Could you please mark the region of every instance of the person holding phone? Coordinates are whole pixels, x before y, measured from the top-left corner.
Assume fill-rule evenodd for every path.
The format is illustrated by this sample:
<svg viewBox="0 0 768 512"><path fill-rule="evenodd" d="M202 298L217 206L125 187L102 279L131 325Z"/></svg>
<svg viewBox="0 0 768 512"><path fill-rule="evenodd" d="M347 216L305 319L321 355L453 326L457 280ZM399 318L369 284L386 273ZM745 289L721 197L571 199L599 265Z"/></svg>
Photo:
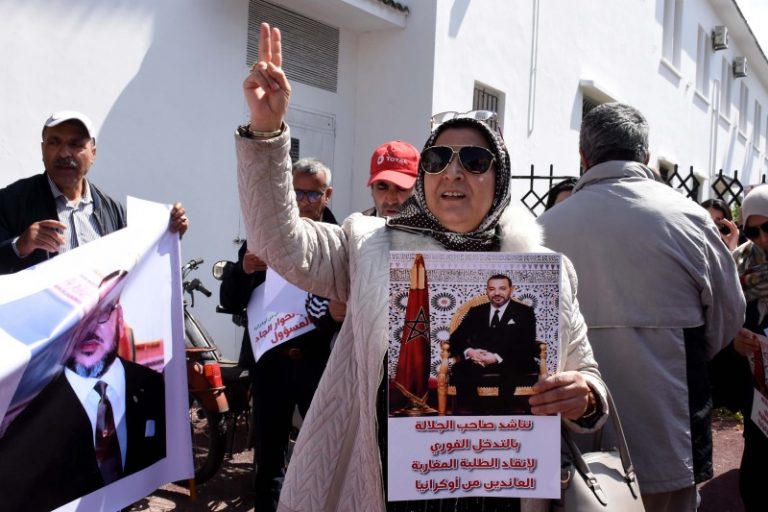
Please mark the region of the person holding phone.
<svg viewBox="0 0 768 512"><path fill-rule="evenodd" d="M739 238L740 234L738 226L733 220L731 211L727 203L721 199L708 199L701 203L701 206L707 209L716 225L723 241L731 252L739 246Z"/></svg>

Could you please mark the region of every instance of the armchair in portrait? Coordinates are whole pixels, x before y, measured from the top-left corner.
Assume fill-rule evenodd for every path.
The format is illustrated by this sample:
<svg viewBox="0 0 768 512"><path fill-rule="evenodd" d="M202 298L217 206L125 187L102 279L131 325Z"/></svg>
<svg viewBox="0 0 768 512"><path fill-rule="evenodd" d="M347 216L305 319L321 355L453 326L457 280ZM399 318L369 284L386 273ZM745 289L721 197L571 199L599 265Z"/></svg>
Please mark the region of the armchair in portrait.
<svg viewBox="0 0 768 512"><path fill-rule="evenodd" d="M547 375L546 362L547 344L535 339L535 320L532 308L512 297L504 315L502 325L489 326L490 302L487 294L481 294L467 301L455 312L449 326L449 339L441 343L441 362L438 372L438 414L530 414L527 397L533 394L532 385ZM477 349L493 356L490 362L482 363L472 359L471 354Z"/></svg>

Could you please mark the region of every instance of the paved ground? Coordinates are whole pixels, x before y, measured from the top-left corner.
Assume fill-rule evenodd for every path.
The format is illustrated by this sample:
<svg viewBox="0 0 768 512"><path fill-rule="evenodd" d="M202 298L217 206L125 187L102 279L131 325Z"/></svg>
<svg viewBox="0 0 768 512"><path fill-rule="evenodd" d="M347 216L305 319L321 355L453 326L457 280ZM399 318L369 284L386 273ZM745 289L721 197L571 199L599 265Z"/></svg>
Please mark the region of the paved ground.
<svg viewBox="0 0 768 512"><path fill-rule="evenodd" d="M158 489L154 494L135 504L128 510L132 512L147 511L156 512L179 511L201 512L205 511L224 512L254 512L253 504L247 492L251 472L253 451L245 449L245 428L240 428L235 443L233 457L226 460L222 468L214 478L204 485L197 488L197 500L191 502L188 489L171 484ZM714 461L715 477L701 486L702 503L699 512L744 512L738 494L738 468L743 447L742 426L738 421L731 419L716 419L713 425L714 433Z"/></svg>
<svg viewBox="0 0 768 512"><path fill-rule="evenodd" d="M175 484L169 484L160 488L153 494L138 502L128 509L131 512L147 511L156 512L179 511L201 512L205 511L224 512L249 512L254 511L253 501L248 492L252 471L253 450L246 447L247 428L244 424L238 427L232 458L227 455L220 471L205 484L197 487L197 498L191 501L189 489Z"/></svg>
<svg viewBox="0 0 768 512"><path fill-rule="evenodd" d="M714 478L700 486L700 492L702 500L699 512L743 512L743 508L738 492L738 469L743 449L742 424L735 419L716 418L713 424L713 446Z"/></svg>

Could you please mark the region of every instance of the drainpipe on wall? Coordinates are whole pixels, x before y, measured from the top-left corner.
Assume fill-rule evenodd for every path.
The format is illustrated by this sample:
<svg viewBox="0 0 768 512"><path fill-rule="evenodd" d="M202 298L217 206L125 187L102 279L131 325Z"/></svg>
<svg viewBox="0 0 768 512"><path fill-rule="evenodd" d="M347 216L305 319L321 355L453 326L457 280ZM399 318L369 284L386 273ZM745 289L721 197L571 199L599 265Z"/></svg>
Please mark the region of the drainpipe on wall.
<svg viewBox="0 0 768 512"><path fill-rule="evenodd" d="M532 133L534 126L535 110L536 82L537 66L538 44L539 20L539 0L534 0L532 26L532 40L529 79L528 114L528 136Z"/></svg>
<svg viewBox="0 0 768 512"><path fill-rule="evenodd" d="M717 174L717 155L718 133L718 127L720 112L720 82L717 80L713 80L713 84L711 102L713 106L711 110L710 136L709 159L708 165L709 171L708 179L711 184Z"/></svg>

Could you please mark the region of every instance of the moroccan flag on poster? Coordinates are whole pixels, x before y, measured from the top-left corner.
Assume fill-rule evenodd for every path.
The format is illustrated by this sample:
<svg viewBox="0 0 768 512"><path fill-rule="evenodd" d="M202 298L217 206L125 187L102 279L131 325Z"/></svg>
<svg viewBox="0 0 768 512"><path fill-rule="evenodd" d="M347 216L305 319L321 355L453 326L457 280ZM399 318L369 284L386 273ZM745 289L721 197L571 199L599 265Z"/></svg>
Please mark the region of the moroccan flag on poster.
<svg viewBox="0 0 768 512"><path fill-rule="evenodd" d="M761 349L762 348L758 348L753 354L753 358L754 366L753 373L755 385L760 391L765 391L767 382L766 377L765 366L763 360Z"/></svg>
<svg viewBox="0 0 768 512"><path fill-rule="evenodd" d="M430 332L430 321L428 287L424 257L420 254L416 254L410 275L410 286L396 374L394 384L409 400L411 407L422 408L426 406L431 353Z"/></svg>

